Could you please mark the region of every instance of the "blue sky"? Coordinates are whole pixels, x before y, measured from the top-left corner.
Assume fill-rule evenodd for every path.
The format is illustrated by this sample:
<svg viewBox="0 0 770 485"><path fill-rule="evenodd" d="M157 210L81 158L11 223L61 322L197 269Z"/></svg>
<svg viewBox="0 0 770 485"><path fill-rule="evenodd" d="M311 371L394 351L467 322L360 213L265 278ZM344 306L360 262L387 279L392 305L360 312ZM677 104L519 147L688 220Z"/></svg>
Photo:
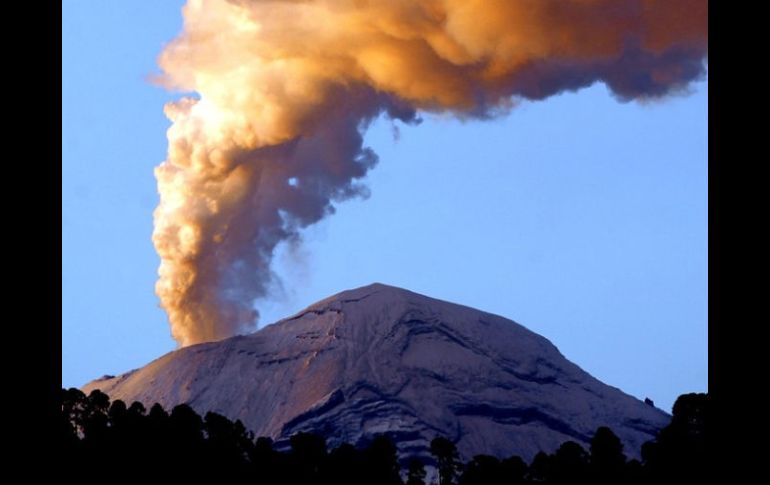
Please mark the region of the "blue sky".
<svg viewBox="0 0 770 485"><path fill-rule="evenodd" d="M468 123L430 115L417 127L399 126L397 139L390 121L377 121L365 140L380 155L380 163L368 176L371 198L340 203L336 214L305 232L305 244L297 255L282 250L275 263L285 288L272 300L259 302L265 325L333 293L377 281L506 316L549 338L565 356L601 380L668 410L680 393L707 390L707 209L707 81L694 84L690 95L647 104L617 102L602 85L535 103L524 103L504 119ZM176 347L153 289L159 260L151 243L152 213L158 199L152 168L165 158L167 121L161 106L176 96L148 83L160 51L181 29L180 1L123 3L68 0L62 6L62 386L78 386L103 374L117 374L143 365Z"/></svg>

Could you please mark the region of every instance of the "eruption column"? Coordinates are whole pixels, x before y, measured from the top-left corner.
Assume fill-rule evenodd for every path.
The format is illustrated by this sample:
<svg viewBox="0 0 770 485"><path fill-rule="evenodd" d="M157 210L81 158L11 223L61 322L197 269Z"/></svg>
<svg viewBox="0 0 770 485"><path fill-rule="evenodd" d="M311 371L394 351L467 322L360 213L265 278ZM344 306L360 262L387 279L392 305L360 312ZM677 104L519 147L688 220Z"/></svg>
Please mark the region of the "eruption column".
<svg viewBox="0 0 770 485"><path fill-rule="evenodd" d="M382 115L408 123L418 122L418 112L448 113L461 118L486 118L506 113L517 99L538 99L604 82L619 100L649 99L686 91L688 83L706 75L708 2L703 0L190 0L184 9L184 31L160 54L161 81L169 88L198 93L167 105L165 111L170 120L168 156L156 170L161 201L155 212L154 244L162 260L156 290L169 317L174 338L183 346L227 337L254 327L258 317L253 301L266 295L275 276L270 267L275 247L282 241L299 241L301 229L334 212L334 203L367 193L360 181L377 162L377 156L363 145L363 134L369 122Z"/></svg>

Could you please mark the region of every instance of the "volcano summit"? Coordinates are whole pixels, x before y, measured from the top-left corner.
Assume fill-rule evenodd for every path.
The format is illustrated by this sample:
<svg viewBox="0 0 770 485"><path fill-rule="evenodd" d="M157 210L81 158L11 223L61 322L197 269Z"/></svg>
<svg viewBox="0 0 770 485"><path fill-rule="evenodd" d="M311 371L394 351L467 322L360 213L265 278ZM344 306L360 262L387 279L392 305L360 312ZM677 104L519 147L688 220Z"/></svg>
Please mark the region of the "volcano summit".
<svg viewBox="0 0 770 485"><path fill-rule="evenodd" d="M642 443L653 438L656 431L668 424L669 415L601 382L570 362L546 339L505 318L377 283L331 296L294 315L248 335L186 347L167 354L137 370L93 381L82 388L86 393L96 388L127 403L140 401L149 407L157 401L167 409L185 402L201 413L213 411L241 421L258 436L271 436L279 447L293 434L302 430L323 435L331 447L344 442L360 445L378 434L386 434L396 443L402 455L426 455L430 440L441 435L455 442L463 460L480 453L506 457L516 454L528 461L539 451L551 452L568 439L586 446L598 426L609 426L623 441L627 455L638 456Z"/></svg>

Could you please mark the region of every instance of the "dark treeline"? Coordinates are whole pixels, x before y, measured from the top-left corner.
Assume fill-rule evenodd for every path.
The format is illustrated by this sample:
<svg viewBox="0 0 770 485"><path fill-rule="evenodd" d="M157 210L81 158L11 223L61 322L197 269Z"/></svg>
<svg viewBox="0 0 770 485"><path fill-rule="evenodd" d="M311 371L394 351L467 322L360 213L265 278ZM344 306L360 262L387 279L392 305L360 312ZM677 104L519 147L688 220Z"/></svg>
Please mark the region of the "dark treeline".
<svg viewBox="0 0 770 485"><path fill-rule="evenodd" d="M269 438L256 438L238 421L234 422L212 411L201 417L188 405L175 406L169 413L156 403L148 412L140 402L127 405L119 399L111 403L107 395L97 390L87 396L77 389L62 390L60 436L63 440L64 462L69 470L94 480L171 477L175 479L217 478L217 483L239 482L256 484L427 485L426 465L436 467L438 475L432 482L440 485L607 484L699 483L707 478L706 451L707 394L688 394L680 396L674 404L672 422L642 448L642 461L630 460L624 455L621 441L609 428L601 427L595 433L587 450L572 440L565 442L552 454L538 453L529 465L517 455L501 460L491 456L478 455L465 464L461 462L454 444L441 436L431 441L430 452L434 459L430 464L413 458L402 467L398 460L396 446L384 435L359 448L346 444L328 451L323 437L305 433L294 434L286 451L278 452Z"/></svg>

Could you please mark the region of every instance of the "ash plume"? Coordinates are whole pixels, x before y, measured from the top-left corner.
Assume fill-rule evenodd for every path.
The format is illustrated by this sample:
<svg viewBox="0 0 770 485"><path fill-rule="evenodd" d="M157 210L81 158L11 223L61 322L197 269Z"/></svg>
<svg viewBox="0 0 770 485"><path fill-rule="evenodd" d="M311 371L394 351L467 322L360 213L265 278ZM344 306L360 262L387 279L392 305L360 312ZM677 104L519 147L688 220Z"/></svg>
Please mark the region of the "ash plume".
<svg viewBox="0 0 770 485"><path fill-rule="evenodd" d="M183 7L184 31L164 49L159 59L165 87L197 94L168 104L164 111L171 121L167 159L155 169L161 201L154 214L153 241L161 259L156 291L169 317L173 336L181 346L224 338L255 327L258 316L253 301L266 295L275 277L270 266L275 247L283 241L298 241L301 229L334 212L334 203L367 193L360 181L377 162L377 155L363 145L363 134L369 122L381 116L416 124L420 112L445 113L464 118L486 118L506 113L518 99L538 99L604 82L620 101L651 99L686 90L689 83L706 75L708 2L702 0L191 0Z"/></svg>

